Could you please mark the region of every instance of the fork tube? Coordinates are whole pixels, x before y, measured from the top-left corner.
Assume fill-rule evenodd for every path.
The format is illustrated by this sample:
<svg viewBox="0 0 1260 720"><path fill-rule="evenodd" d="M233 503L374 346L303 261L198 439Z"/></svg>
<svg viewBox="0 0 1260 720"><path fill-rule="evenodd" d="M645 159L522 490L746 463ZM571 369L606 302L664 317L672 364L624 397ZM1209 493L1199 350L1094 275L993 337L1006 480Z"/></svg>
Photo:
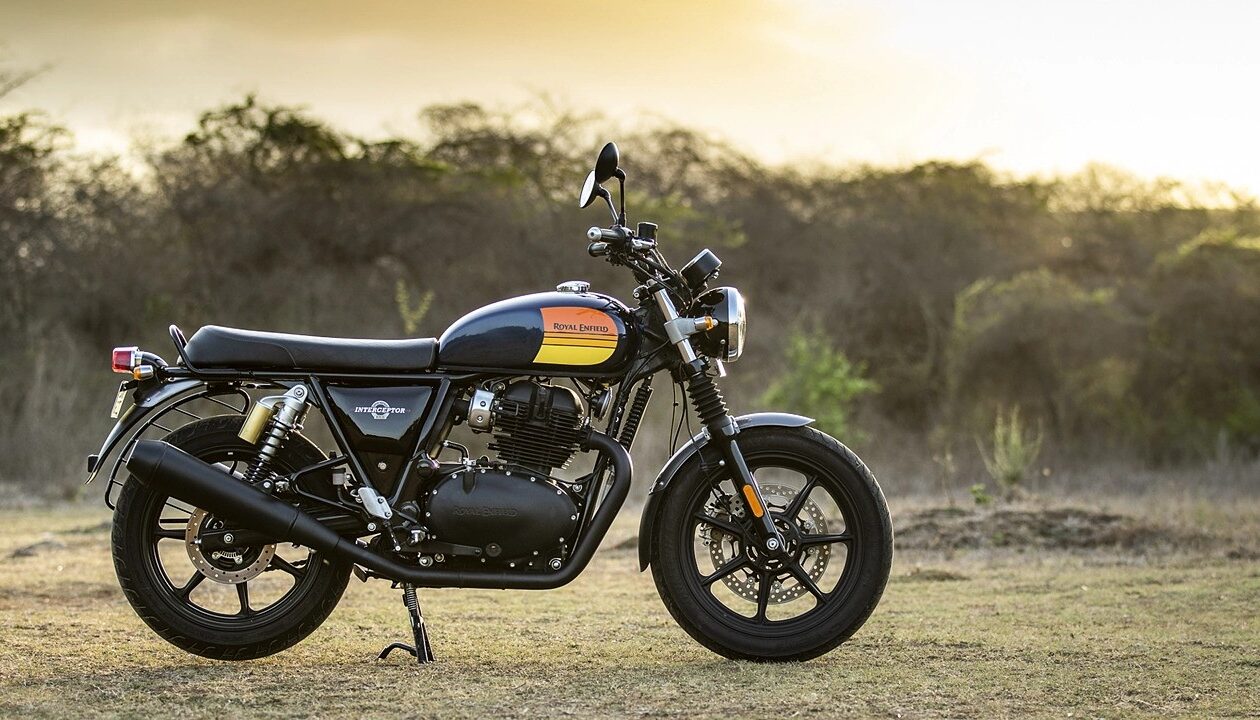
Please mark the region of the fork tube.
<svg viewBox="0 0 1260 720"><path fill-rule="evenodd" d="M706 364L702 358L689 365L690 375L688 381L687 392L708 433L710 442L716 442L722 454L722 462L740 495L743 502L754 522L754 531L766 550L777 554L784 546L784 540L774 524L774 519L769 513L757 481L748 467L737 442L738 427L727 409L723 398L713 379L706 371Z"/></svg>
<svg viewBox="0 0 1260 720"><path fill-rule="evenodd" d="M767 550L776 554L784 549L784 539L775 526L756 480L747 466L736 440L739 431L713 378L708 375L707 359L697 356L689 337L670 336L684 361L687 375L687 392L712 442L717 442L723 456L723 464L729 471L731 478L754 522L753 527L758 538ZM654 296L667 328L679 315L665 287L655 290Z"/></svg>

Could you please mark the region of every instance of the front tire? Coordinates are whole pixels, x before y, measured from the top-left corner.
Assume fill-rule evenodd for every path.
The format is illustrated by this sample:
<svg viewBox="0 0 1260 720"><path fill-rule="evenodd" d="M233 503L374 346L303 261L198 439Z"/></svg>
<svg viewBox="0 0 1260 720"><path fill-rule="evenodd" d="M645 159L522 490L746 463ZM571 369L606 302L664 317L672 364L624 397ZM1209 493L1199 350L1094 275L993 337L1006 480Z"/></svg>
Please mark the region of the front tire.
<svg viewBox="0 0 1260 720"><path fill-rule="evenodd" d="M857 455L833 438L810 427L792 428L770 426L745 429L738 436L739 447L762 489L768 508L793 550L787 557L769 557L752 540L751 523L723 467L703 468L698 455L686 464L665 490L660 518L654 524L653 578L664 603L678 624L700 644L727 658L760 661L797 661L815 658L839 646L862 626L878 604L891 570L893 531L885 500L875 479Z"/></svg>
<svg viewBox="0 0 1260 720"><path fill-rule="evenodd" d="M340 559L323 557L317 552L286 543L192 559L198 548L187 540L215 518L165 495L131 475L121 491L114 516L112 543L116 574L127 599L140 617L162 638L187 652L218 660L246 660L270 655L291 647L315 630L334 609L348 583L352 564ZM240 416L218 416L193 422L164 437L165 441L209 463L219 463L231 472L246 466L257 454L257 447L236 437L244 418ZM273 469L284 474L322 461L323 455L312 442L294 433L272 462ZM317 474L304 482L318 481L323 476Z"/></svg>

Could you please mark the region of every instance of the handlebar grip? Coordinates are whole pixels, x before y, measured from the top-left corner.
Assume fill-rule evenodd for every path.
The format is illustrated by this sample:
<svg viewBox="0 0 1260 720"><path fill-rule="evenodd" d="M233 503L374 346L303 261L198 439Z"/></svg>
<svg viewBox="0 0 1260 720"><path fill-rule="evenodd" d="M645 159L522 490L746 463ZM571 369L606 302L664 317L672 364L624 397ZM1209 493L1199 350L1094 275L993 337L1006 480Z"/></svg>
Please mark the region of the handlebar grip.
<svg viewBox="0 0 1260 720"><path fill-rule="evenodd" d="M593 242L588 245L588 254L593 257L601 257L607 255L609 247L609 244L605 242L598 242Z"/></svg>
<svg viewBox="0 0 1260 720"><path fill-rule="evenodd" d="M606 229L598 227L591 227L587 232L588 240L595 241L614 242L621 241L630 236L624 228L612 229Z"/></svg>

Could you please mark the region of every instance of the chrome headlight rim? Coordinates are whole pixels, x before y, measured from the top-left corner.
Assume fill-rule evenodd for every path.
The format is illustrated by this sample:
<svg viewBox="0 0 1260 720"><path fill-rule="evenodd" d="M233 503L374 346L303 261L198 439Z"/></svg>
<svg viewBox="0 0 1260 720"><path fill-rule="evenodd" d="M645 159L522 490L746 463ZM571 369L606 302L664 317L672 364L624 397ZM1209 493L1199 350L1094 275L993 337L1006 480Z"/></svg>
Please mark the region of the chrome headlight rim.
<svg viewBox="0 0 1260 720"><path fill-rule="evenodd" d="M697 337L696 348L707 356L726 362L733 362L739 359L743 352L746 333L747 312L745 299L739 291L732 287L719 287L706 292L699 297L692 313L697 316L711 316L716 322L715 326Z"/></svg>
<svg viewBox="0 0 1260 720"><path fill-rule="evenodd" d="M738 360L743 352L746 333L747 317L746 302L742 294L736 288L728 288L727 297L728 308L726 353L725 362L734 362Z"/></svg>

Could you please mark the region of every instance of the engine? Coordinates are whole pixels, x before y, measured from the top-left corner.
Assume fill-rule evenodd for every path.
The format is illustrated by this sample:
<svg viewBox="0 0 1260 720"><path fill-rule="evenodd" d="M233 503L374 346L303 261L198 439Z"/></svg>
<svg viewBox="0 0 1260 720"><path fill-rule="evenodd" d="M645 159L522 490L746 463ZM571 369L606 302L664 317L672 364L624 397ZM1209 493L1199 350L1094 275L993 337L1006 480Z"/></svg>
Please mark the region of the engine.
<svg viewBox="0 0 1260 720"><path fill-rule="evenodd" d="M553 469L566 467L579 446L586 419L586 409L582 400L573 389L527 381L519 381L510 385L496 398L493 415L493 441L488 447L498 452L499 459L510 465L520 465L547 474Z"/></svg>
<svg viewBox="0 0 1260 720"><path fill-rule="evenodd" d="M581 397L572 389L522 379L500 388L476 391L469 403L468 424L476 431L493 433L488 447L497 454L490 464L462 468L446 475L426 492L426 522L433 540L480 548L486 560L536 567L563 561L578 525L579 506L565 486L549 477L554 470L566 467L579 448L587 423L587 409Z"/></svg>

